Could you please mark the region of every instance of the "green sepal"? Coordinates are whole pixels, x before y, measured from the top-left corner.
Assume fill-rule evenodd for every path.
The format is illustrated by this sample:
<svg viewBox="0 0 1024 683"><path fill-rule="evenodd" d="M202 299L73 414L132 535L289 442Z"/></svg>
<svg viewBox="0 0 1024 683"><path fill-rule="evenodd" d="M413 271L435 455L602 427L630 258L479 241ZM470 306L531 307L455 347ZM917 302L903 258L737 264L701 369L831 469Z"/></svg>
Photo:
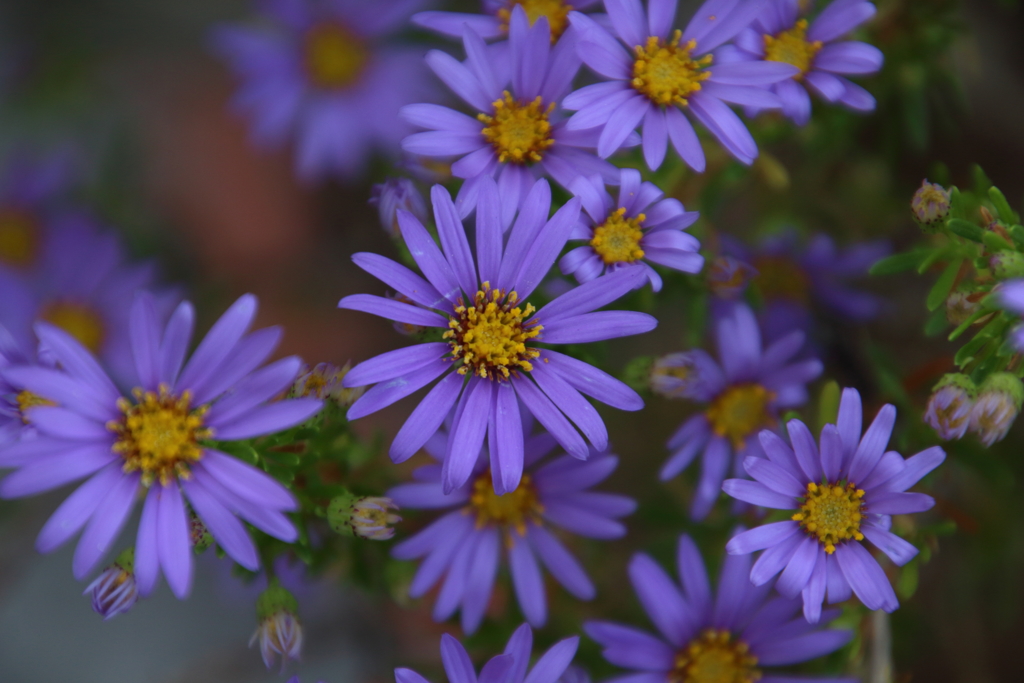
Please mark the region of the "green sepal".
<svg viewBox="0 0 1024 683"><path fill-rule="evenodd" d="M927 296L926 304L929 311L933 311L945 303L954 285L958 273L963 262L961 257L950 262L935 283Z"/></svg>
<svg viewBox="0 0 1024 683"><path fill-rule="evenodd" d="M988 194L989 198L997 212L1000 219L1005 223L1016 223L1019 219L1018 215L1010 206L1004 194L995 186L989 188Z"/></svg>
<svg viewBox="0 0 1024 683"><path fill-rule="evenodd" d="M973 223L957 218L950 218L947 222L947 228L955 234L966 239L977 242L982 242L985 232L983 229Z"/></svg>
<svg viewBox="0 0 1024 683"><path fill-rule="evenodd" d="M297 600L291 592L281 586L277 578L272 578L269 583L268 588L261 593L256 603L257 616L261 621L270 618L279 613L286 612L297 615L298 607Z"/></svg>

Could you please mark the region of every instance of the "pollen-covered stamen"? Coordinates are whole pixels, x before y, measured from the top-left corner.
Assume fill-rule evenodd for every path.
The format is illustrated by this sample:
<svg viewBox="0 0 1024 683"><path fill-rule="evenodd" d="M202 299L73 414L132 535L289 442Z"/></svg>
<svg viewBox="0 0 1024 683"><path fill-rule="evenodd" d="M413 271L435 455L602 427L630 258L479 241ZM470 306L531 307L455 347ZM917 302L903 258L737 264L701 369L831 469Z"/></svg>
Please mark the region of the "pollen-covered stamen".
<svg viewBox="0 0 1024 683"><path fill-rule="evenodd" d="M1 208L0 213L0 262L15 266L24 266L33 262L38 250L38 239L39 231L35 220L31 215L17 209Z"/></svg>
<svg viewBox="0 0 1024 683"><path fill-rule="evenodd" d="M705 629L700 635L692 640L677 653L673 669L668 676L670 683L754 683L762 678L760 670L756 668L757 657L751 654L748 645L742 640L734 639L728 629Z"/></svg>
<svg viewBox="0 0 1024 683"><path fill-rule="evenodd" d="M817 53L822 47L822 41L807 41L806 34L808 24L805 19L801 19L792 27L773 36L767 34L763 36L766 60L791 64L801 71L794 78L799 81L810 69Z"/></svg>
<svg viewBox="0 0 1024 683"><path fill-rule="evenodd" d="M19 413L23 422L27 424L29 421L26 412L30 408L42 406L54 406L58 405L54 402L27 390L23 390L17 394L16 399Z"/></svg>
<svg viewBox="0 0 1024 683"><path fill-rule="evenodd" d="M106 335L104 323L101 317L91 306L74 301L58 300L44 306L40 318L60 328L72 336L91 352L96 353L100 350Z"/></svg>
<svg viewBox="0 0 1024 683"><path fill-rule="evenodd" d="M752 265L759 271L753 281L765 299L786 299L804 303L808 302L810 298L811 286L809 279L803 269L791 259L779 256L767 255L754 259Z"/></svg>
<svg viewBox="0 0 1024 683"><path fill-rule="evenodd" d="M124 472L141 471L143 484L148 486L157 479L165 485L174 477L188 478L190 474L189 466L203 457L203 447L198 442L212 438L213 430L203 424L208 405L191 409L192 392L186 391L179 397L170 393L167 385L160 385L158 394L137 388L132 391L135 403L123 398L118 400L118 407L124 414L124 418L107 422L107 428L118 435L112 450L124 457Z"/></svg>
<svg viewBox="0 0 1024 683"><path fill-rule="evenodd" d="M305 66L310 79L315 85L326 88L342 88L355 82L363 71L368 59L367 51L362 42L342 25L335 23L325 23L311 27L306 35L304 49Z"/></svg>
<svg viewBox="0 0 1024 683"><path fill-rule="evenodd" d="M853 483L848 483L844 486L840 483L818 485L812 482L807 485L806 498L799 511L791 517L810 535L817 537L828 554L834 553L836 544L852 539L859 541L865 537L859 530L863 514L865 490L857 489Z"/></svg>
<svg viewBox="0 0 1024 683"><path fill-rule="evenodd" d="M736 448L740 448L748 437L763 429L772 425L775 421L768 407L776 395L760 384L749 383L732 386L717 396L704 413L712 429L718 436L730 438Z"/></svg>
<svg viewBox="0 0 1024 683"><path fill-rule="evenodd" d="M645 214L640 214L632 218L625 218L625 208L620 208L608 215L604 223L594 229L590 245L606 264L625 263L631 263L644 257L644 252L640 245L643 233L640 227L646 218Z"/></svg>
<svg viewBox="0 0 1024 683"><path fill-rule="evenodd" d="M509 91L504 91L503 98L493 102L494 115L478 114L477 119L486 124L481 132L484 137L493 147L502 163L510 162L521 164L541 161L544 152L554 144L551 134L551 125L548 119L554 107L554 103L549 104L545 109L540 95L526 104L513 99Z"/></svg>
<svg viewBox="0 0 1024 683"><path fill-rule="evenodd" d="M636 59L633 65L632 86L658 105L667 106L674 103L680 106L686 106L691 95L701 89L701 82L710 77L710 72L704 70L714 60L710 54L694 60L690 55L697 45L694 39L680 45L682 31L676 30L670 40L664 42L658 37L650 36L644 46L634 46Z"/></svg>
<svg viewBox="0 0 1024 683"><path fill-rule="evenodd" d="M540 17L547 17L551 35L551 41L555 42L568 27L568 15L573 9L572 5L562 0L508 0L507 6L498 9L497 14L500 21L500 28L503 33L508 33L511 15L516 5L522 6L528 19L530 26L533 26Z"/></svg>
<svg viewBox="0 0 1024 683"><path fill-rule="evenodd" d="M459 374L473 373L484 379L506 379L517 370L530 371L534 368L530 361L540 356L539 350L527 347L526 343L540 333L543 328L536 320L529 320L535 309L529 303L522 308L518 305L518 295L513 291L507 295L501 290L491 290L488 282L484 282L481 290L476 293L472 305L466 306L461 298L449 323L449 330L442 335L449 343L453 360L462 364L458 369Z"/></svg>
<svg viewBox="0 0 1024 683"><path fill-rule="evenodd" d="M538 497L536 489L529 474L523 474L519 484L515 490L500 496L494 492L491 473L488 469L474 481L469 504L464 510L465 514L475 515L477 529L492 524L514 530L521 536L526 534L526 522L539 523L543 509Z"/></svg>

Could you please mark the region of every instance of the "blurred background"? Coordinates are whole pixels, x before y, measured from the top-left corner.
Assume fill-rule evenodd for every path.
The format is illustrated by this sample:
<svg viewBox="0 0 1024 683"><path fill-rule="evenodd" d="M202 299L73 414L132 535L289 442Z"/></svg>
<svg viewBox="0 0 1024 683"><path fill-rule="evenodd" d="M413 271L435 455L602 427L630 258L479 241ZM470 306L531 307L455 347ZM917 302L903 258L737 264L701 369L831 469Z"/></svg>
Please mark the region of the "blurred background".
<svg viewBox="0 0 1024 683"><path fill-rule="evenodd" d="M358 360L405 343L384 320L334 308L340 297L381 287L348 260L355 251L396 252L367 199L387 168L381 162L359 183L302 185L294 176L290 150L267 152L250 144L245 121L228 107L236 83L207 45L211 25L249 18L253 5L241 0L3 0L0 4L0 151L74 149L81 199L122 236L135 256L157 259L166 282L184 282L207 325L239 294L253 291L261 300L259 324L282 324L287 331L279 355L297 353L309 362ZM702 240L712 248L719 233L750 239L785 220L828 233L842 244L884 236L899 250L921 238L909 215L908 200L923 177L945 172L952 183L969 185L971 164L978 163L1018 210L1024 197L1024 11L1012 0L882 0L868 34L887 56L882 74L863 83L880 101L873 117L823 111L806 130L777 136L770 122L756 129L763 155L753 168L682 178L670 191L702 214ZM33 551L34 535L65 492L20 501L0 501L0 680L4 683L225 683L285 680L244 647L256 625L253 604L259 586L242 586L210 552L201 558L193 598L179 603L166 590L109 624L92 612L70 570L71 548L43 557ZM936 486L939 517L955 521L957 533L943 537L920 572L916 593L892 618L895 681L978 682L1021 680L1014 649L1024 634L1024 498L1018 491L1024 476L1024 429L1019 424L1007 439L987 451L973 442L956 443ZM308 639L298 672L307 683L387 682L398 663L436 674L438 634L454 627L432 624L428 599L400 607L387 597L366 594L328 576L302 583L298 593ZM864 287L884 297L883 314L866 327L830 320L820 341L828 376L863 390L869 411L891 398L880 368L888 368L920 408L936 378L948 368L953 346L921 336L929 279L907 276L868 281ZM635 609L621 585L625 562L635 548L668 550L683 527L693 478L657 483L665 442L690 407L654 397L636 416L603 412L623 464L607 486L644 500L627 540L581 549L611 612ZM677 290L658 301L659 330L611 347L607 356L620 359L680 350L703 338L684 322L685 294ZM552 621L538 638L543 642L563 636L595 608L553 591ZM360 433L393 435L412 402L408 400L356 424ZM732 522L711 517L709 534Z"/></svg>

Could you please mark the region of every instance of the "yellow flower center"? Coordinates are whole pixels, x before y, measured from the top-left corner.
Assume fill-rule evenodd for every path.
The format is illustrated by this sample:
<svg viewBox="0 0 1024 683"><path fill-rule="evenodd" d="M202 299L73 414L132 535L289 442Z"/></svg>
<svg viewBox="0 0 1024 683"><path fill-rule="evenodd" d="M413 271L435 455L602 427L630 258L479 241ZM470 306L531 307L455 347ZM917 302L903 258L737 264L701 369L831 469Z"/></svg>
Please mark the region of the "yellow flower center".
<svg viewBox="0 0 1024 683"><path fill-rule="evenodd" d="M733 640L731 633L727 630L707 629L677 653L673 670L669 675L670 683L754 683L762 677L761 671L756 668L757 657L750 654L748 645L740 640Z"/></svg>
<svg viewBox="0 0 1024 683"><path fill-rule="evenodd" d="M476 527L480 528L492 524L514 529L521 536L526 534L526 522L539 523L543 508L529 474L523 474L519 484L515 490L500 496L494 492L491 473L489 469L474 481L469 504L464 513L476 515Z"/></svg>
<svg viewBox="0 0 1024 683"><path fill-rule="evenodd" d="M811 285L803 269L791 259L777 256L763 256L754 260L752 265L759 271L754 281L764 299L786 299L807 304L810 298Z"/></svg>
<svg viewBox="0 0 1024 683"><path fill-rule="evenodd" d="M828 554L834 553L836 544L849 539L863 540L864 536L860 531L865 490L859 489L851 482L843 486L838 483L819 485L811 481L807 486L807 495L798 512L792 516L793 520L798 521L807 533L818 538Z"/></svg>
<svg viewBox="0 0 1024 683"><path fill-rule="evenodd" d="M681 31L676 30L668 42L663 42L658 37L652 36L648 38L645 46L635 46L636 59L633 66L633 87L653 102L662 106L667 106L674 103L680 106L687 106L689 96L701 89L701 82L710 77L710 73L702 70L711 63L713 58L710 54L695 60L691 56L691 52L696 46L696 41L692 40L680 45Z"/></svg>
<svg viewBox="0 0 1024 683"><path fill-rule="evenodd" d="M806 33L808 24L805 19L801 19L791 28L781 32L774 36L767 34L763 36L766 60L790 64L801 70L795 78L799 80L810 68L817 53L822 47L822 41L806 41Z"/></svg>
<svg viewBox="0 0 1024 683"><path fill-rule="evenodd" d="M199 442L212 437L213 429L204 426L204 416L209 406L191 407L191 393L187 390L179 397L170 394L167 385L161 385L158 393L143 391L140 387L133 390L135 404L124 398L118 399L118 407L124 414L124 418L107 422L107 428L118 435L112 449L124 458L123 470L127 472L142 471L142 482L148 487L157 477L164 486L174 477L189 478L189 465L200 460L203 455L203 449Z"/></svg>
<svg viewBox="0 0 1024 683"><path fill-rule="evenodd" d="M493 116L478 114L477 119L486 124L482 131L483 137L494 147L501 163L510 162L521 164L541 161L543 152L554 144L551 134L551 125L548 118L554 106L554 102L545 109L539 96L529 103L521 103L513 99L509 92L505 91L502 98L492 103L494 108Z"/></svg>
<svg viewBox="0 0 1024 683"><path fill-rule="evenodd" d="M103 322L99 315L90 307L84 304L67 301L56 301L44 307L40 318L60 328L72 336L91 352L97 353L100 349L105 337L105 332Z"/></svg>
<svg viewBox="0 0 1024 683"><path fill-rule="evenodd" d="M23 390L16 396L19 412L23 422L27 424L28 420L26 415L26 411L31 408L41 406L56 406L56 403L40 396L27 390Z"/></svg>
<svg viewBox="0 0 1024 683"><path fill-rule="evenodd" d="M517 306L519 296L513 291L506 296L502 290L491 290L488 282L484 282L482 290L477 292L472 305L465 306L461 298L443 338L449 340L453 360L462 362L457 372L464 375L470 372L487 379L508 379L510 373L518 370L531 371L533 367L530 361L541 355L538 350L526 346L527 341L537 336L543 328L535 320L526 322L535 309L532 305L526 304L524 309Z"/></svg>
<svg viewBox="0 0 1024 683"><path fill-rule="evenodd" d="M38 244L38 230L35 222L31 216L20 211L9 209L0 209L0 262L15 266L24 266L30 264L36 256Z"/></svg>
<svg viewBox="0 0 1024 683"><path fill-rule="evenodd" d="M740 448L746 439L756 431L771 426L775 421L767 407L775 395L760 384L749 383L730 387L720 394L705 411L705 415L715 433L721 437L728 437L736 448Z"/></svg>
<svg viewBox="0 0 1024 683"><path fill-rule="evenodd" d="M645 255L639 243L643 236L640 226L647 217L642 213L633 218L625 218L625 208L619 208L608 216L605 222L595 228L590 245L607 265L624 262L630 263L640 259Z"/></svg>
<svg viewBox="0 0 1024 683"><path fill-rule="evenodd" d="M551 41L555 42L568 27L568 15L573 9L572 5L561 0L510 0L507 6L499 9L497 15L500 21L500 27L503 32L508 32L512 12L516 5L523 6L531 27L541 17L547 18L551 34Z"/></svg>
<svg viewBox="0 0 1024 683"><path fill-rule="evenodd" d="M340 24L326 23L315 26L307 32L305 46L305 64L310 78L315 85L325 88L341 88L351 85L361 74L368 60L368 53L361 41Z"/></svg>

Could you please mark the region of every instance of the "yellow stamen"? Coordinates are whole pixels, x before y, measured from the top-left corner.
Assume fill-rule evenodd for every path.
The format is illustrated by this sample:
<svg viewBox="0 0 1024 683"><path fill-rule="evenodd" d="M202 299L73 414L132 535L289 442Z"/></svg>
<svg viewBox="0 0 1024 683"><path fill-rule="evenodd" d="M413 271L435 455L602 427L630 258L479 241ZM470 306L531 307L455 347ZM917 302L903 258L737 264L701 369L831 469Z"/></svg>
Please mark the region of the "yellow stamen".
<svg viewBox="0 0 1024 683"><path fill-rule="evenodd" d="M774 394L759 384L750 383L737 385L728 388L717 397L706 410L705 414L714 432L720 437L728 437L736 448L740 448L747 438L761 429L771 426L775 421L768 409L769 404L774 398Z"/></svg>
<svg viewBox="0 0 1024 683"><path fill-rule="evenodd" d="M529 103L522 103L514 100L509 92L505 91L502 98L493 102L494 115L478 114L477 118L486 125L482 131L483 136L493 146L499 157L499 161L503 163L509 162L521 164L541 161L544 152L554 144L551 134L551 125L548 118L554 106L553 102L545 109L539 96Z"/></svg>
<svg viewBox="0 0 1024 683"><path fill-rule="evenodd" d="M710 73L702 69L711 64L713 58L710 54L697 59L691 58L691 52L697 47L694 39L680 45L681 31L676 30L670 40L663 42L658 37L650 36L644 46L635 46L636 59L633 66L633 87L658 105L667 106L674 103L680 106L686 106L691 95L701 89L701 82L710 77Z"/></svg>
<svg viewBox="0 0 1024 683"><path fill-rule="evenodd" d="M511 373L521 370L529 372L533 369L531 360L540 356L540 350L527 347L526 342L538 335L543 328L536 320L527 321L535 309L529 303L523 308L517 307L518 297L514 290L507 295L501 290L491 290L487 281L476 294L472 305L467 307L460 299L443 338L449 340L453 360L462 362L457 372L463 374L472 373L487 379L508 379Z"/></svg>
<svg viewBox="0 0 1024 683"><path fill-rule="evenodd" d="M88 305L70 301L55 301L44 307L40 318L62 329L72 336L91 352L96 353L100 350L105 337L105 331L103 321L96 311Z"/></svg>
<svg viewBox="0 0 1024 683"><path fill-rule="evenodd" d="M749 646L742 640L733 640L732 635L727 629L705 629L700 635L692 640L677 653L674 666L668 677L671 683L754 683L762 677L760 670L756 668L758 658L749 652Z"/></svg>
<svg viewBox="0 0 1024 683"><path fill-rule="evenodd" d="M56 403L27 390L22 390L16 397L19 411L23 422L27 424L28 422L26 411L31 408L41 406L56 406Z"/></svg>
<svg viewBox="0 0 1024 683"><path fill-rule="evenodd" d="M314 26L307 32L305 46L305 63L308 75L314 84L321 87L335 89L346 87L355 82L362 73L368 60L367 50L361 41L343 26L335 23L325 23Z"/></svg>
<svg viewBox="0 0 1024 683"><path fill-rule="evenodd" d="M523 474L519 484L515 490L500 496L493 491L491 471L487 470L474 481L469 504L463 511L476 516L476 528L481 528L492 524L514 530L521 536L525 535L527 522L539 523L543 508L529 474Z"/></svg>
<svg viewBox="0 0 1024 683"><path fill-rule="evenodd" d="M0 262L13 266L26 266L33 262L37 254L39 230L32 216L19 210L9 209L0 209Z"/></svg>
<svg viewBox="0 0 1024 683"><path fill-rule="evenodd" d="M606 264L624 263L630 263L640 259L645 255L639 243L643 236L640 226L646 218L644 213L632 218L625 218L625 208L619 208L608 216L605 222L595 228L590 244Z"/></svg>
<svg viewBox="0 0 1024 683"><path fill-rule="evenodd" d="M808 534L817 537L828 554L834 553L836 544L850 539L863 540L864 536L860 531L860 524L862 519L864 490L858 489L852 482L843 486L838 483L819 485L811 481L807 486L807 493L805 501L792 519L799 522Z"/></svg>
<svg viewBox="0 0 1024 683"><path fill-rule="evenodd" d="M786 63L796 67L801 71L793 78L800 80L810 69L817 53L822 47L822 41L806 41L806 33L808 25L806 19L800 19L794 26L775 35L764 35L765 60Z"/></svg>
<svg viewBox="0 0 1024 683"><path fill-rule="evenodd" d="M555 43L568 26L568 15L574 7L562 0L508 0L508 5L497 10L497 14L502 32L507 33L509 29L511 14L516 5L523 6L530 25L532 27L541 16L547 18L551 34L551 41Z"/></svg>
<svg viewBox="0 0 1024 683"><path fill-rule="evenodd" d="M157 479L165 486L174 477L189 478L189 465L203 458L203 448L198 442L212 438L213 430L203 424L208 405L191 409L191 393L187 390L178 397L170 394L167 385L160 385L158 394L137 388L132 391L135 403L123 398L118 400L118 407L124 414L124 418L107 422L107 428L118 435L112 450L124 457L124 472L142 471L142 483L147 486Z"/></svg>

